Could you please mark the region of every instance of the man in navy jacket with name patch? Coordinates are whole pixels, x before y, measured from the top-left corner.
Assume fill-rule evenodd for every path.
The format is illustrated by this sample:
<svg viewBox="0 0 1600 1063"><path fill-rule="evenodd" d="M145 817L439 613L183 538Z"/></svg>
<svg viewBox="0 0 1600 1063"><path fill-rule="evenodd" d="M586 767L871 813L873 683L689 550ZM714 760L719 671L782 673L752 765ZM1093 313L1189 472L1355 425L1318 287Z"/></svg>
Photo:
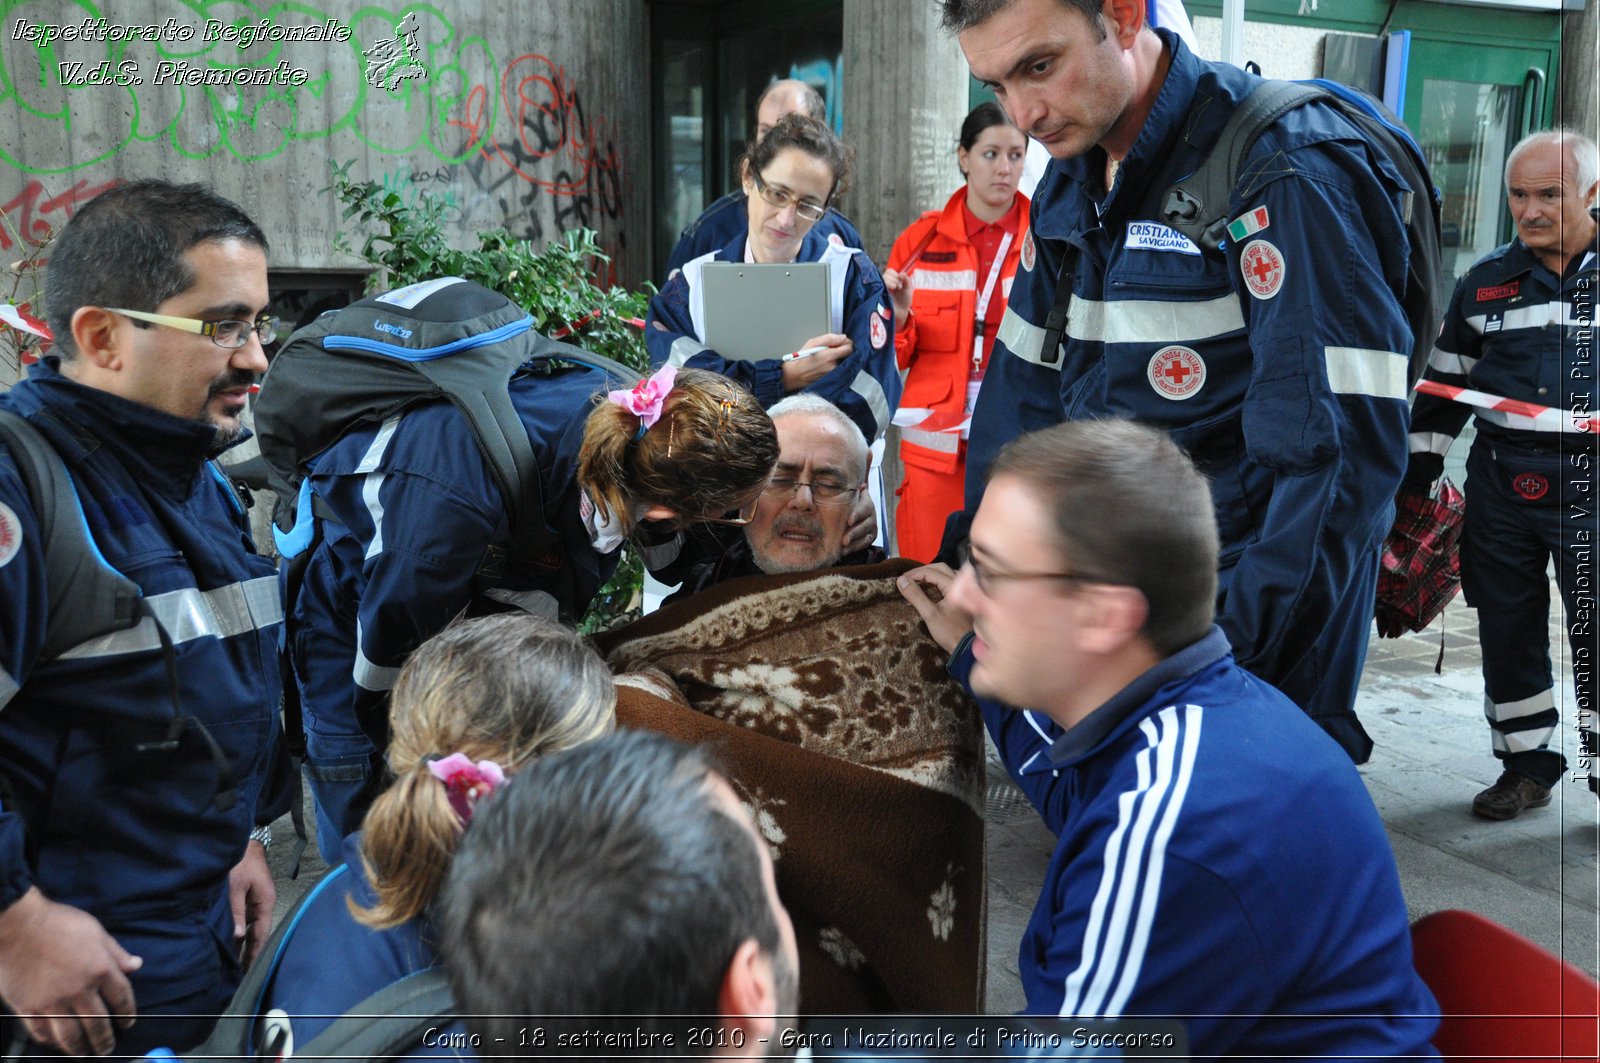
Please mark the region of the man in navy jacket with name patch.
<svg viewBox="0 0 1600 1063"><path fill-rule="evenodd" d="M1436 394L1417 395L1406 484L1421 494L1442 474L1445 452L1471 417L1478 428L1467 463L1467 504L1461 539L1462 590L1477 613L1492 751L1503 767L1497 782L1474 797L1471 810L1481 817L1504 820L1549 803L1567 768L1558 731L1562 718L1549 653L1549 565L1552 560L1566 609L1582 767L1572 781L1597 784L1596 651L1592 557L1600 533L1595 494L1597 393L1596 304L1600 294L1600 230L1592 213L1597 190L1596 144L1575 131L1559 130L1532 133L1508 153L1504 183L1518 236L1474 264L1457 285L1426 371L1428 381L1512 400L1498 408L1473 407Z"/></svg>
<svg viewBox="0 0 1600 1063"><path fill-rule="evenodd" d="M960 572L935 564L902 575L899 588L952 656L950 672L978 698L986 725L1007 769L1059 839L1017 959L1030 1013L1079 1017L1175 1016L1184 1020L1191 1055L1298 1059L1430 1056L1438 1006L1413 968L1407 912L1392 851L1361 777L1337 745L1278 691L1238 665L1214 620L1217 532L1205 478L1163 432L1124 420L1060 424L1013 441L997 457Z"/></svg>
<svg viewBox="0 0 1600 1063"><path fill-rule="evenodd" d="M1414 341L1401 305L1409 251L1402 211L1408 189L1388 158L1330 103L1312 102L1288 112L1264 131L1242 163L1228 204L1226 245L1205 250L1158 221L1154 198L1205 160L1238 104L1262 81L1230 65L1199 60L1173 32L1144 26L1144 0L944 0L946 26L956 31L972 70L1025 132L1043 143L1053 157L1036 193L1018 270L971 426L965 514L976 511L988 462L1009 438L1058 422L1124 416L1160 426L1193 456L1210 480L1221 536L1218 623L1243 665L1274 683L1361 763L1372 745L1353 710L1372 622L1379 556L1406 459L1408 359ZM1063 274L1072 279L1062 342L1045 350L1046 324Z"/></svg>
<svg viewBox="0 0 1600 1063"><path fill-rule="evenodd" d="M256 827L274 818L263 793L278 729L281 604L274 565L256 553L240 501L209 459L246 436L240 424L250 386L267 365L261 342L271 342L265 235L238 207L203 186L139 181L107 191L80 208L51 248L47 298L56 351L0 401L39 430L68 467L80 511L102 559L139 586L143 616L137 623L42 658L50 604L40 522L11 453L0 453L0 607L0 994L34 1043L69 1053L138 1054L158 1045L186 1049L203 1039L239 982L241 957L248 962L267 937L275 891Z"/></svg>

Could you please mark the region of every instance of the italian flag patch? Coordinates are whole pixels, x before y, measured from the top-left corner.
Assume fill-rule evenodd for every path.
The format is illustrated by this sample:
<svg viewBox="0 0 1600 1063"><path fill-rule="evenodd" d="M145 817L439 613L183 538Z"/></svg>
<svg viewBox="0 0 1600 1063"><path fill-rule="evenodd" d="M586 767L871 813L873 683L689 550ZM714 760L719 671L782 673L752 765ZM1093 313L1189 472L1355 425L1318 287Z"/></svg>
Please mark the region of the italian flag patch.
<svg viewBox="0 0 1600 1063"><path fill-rule="evenodd" d="M1228 233L1233 242L1241 242L1253 234L1266 228L1269 224L1268 210L1263 206L1243 215L1228 225Z"/></svg>

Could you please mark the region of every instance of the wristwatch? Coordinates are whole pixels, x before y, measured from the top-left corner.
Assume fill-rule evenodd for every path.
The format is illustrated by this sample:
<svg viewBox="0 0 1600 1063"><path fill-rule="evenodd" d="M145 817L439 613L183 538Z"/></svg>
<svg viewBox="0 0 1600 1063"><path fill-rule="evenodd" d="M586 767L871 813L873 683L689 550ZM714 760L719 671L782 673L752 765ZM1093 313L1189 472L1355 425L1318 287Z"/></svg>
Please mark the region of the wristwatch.
<svg viewBox="0 0 1600 1063"><path fill-rule="evenodd" d="M272 836L270 826L263 825L255 828L249 833L249 840L260 842L264 848L269 848L272 840Z"/></svg>

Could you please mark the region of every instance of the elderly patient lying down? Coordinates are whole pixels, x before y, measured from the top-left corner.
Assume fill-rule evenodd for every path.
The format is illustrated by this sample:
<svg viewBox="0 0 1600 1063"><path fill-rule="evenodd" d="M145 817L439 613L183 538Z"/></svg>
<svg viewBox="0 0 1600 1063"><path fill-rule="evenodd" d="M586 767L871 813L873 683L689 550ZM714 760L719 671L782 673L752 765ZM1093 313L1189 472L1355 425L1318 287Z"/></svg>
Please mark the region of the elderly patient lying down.
<svg viewBox="0 0 1600 1063"><path fill-rule="evenodd" d="M914 563L896 561L810 573L747 577L724 582L597 639L618 678L618 724L715 745L772 850L780 893L794 920L801 958L801 1002L804 1013L975 1011L982 1007L985 925L982 731L975 706L945 672L946 657L896 590L895 577Z"/></svg>

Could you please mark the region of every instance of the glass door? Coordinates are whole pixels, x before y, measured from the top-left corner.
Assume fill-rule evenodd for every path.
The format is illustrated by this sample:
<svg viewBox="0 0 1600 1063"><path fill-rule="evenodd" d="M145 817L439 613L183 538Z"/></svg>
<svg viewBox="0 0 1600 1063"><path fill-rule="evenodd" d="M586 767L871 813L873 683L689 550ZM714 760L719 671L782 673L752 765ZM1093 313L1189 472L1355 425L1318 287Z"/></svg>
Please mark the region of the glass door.
<svg viewBox="0 0 1600 1063"><path fill-rule="evenodd" d="M1441 232L1443 274L1437 298L1442 312L1458 279L1479 258L1511 238L1512 230L1504 187L1505 160L1510 150L1525 134L1548 124L1553 104L1555 47L1532 42L1507 45L1448 39L1447 35L1413 31L1406 83L1405 121L1418 139L1442 193ZM1465 457L1475 433L1469 422L1445 457L1445 473L1458 485L1465 483Z"/></svg>
<svg viewBox="0 0 1600 1063"><path fill-rule="evenodd" d="M1452 281L1482 256L1512 236L1503 180L1506 155L1522 136L1547 124L1552 105L1554 48L1538 46L1498 46L1430 39L1419 33L1413 37L1406 89L1406 122L1418 138L1442 192L1442 239L1445 264Z"/></svg>

